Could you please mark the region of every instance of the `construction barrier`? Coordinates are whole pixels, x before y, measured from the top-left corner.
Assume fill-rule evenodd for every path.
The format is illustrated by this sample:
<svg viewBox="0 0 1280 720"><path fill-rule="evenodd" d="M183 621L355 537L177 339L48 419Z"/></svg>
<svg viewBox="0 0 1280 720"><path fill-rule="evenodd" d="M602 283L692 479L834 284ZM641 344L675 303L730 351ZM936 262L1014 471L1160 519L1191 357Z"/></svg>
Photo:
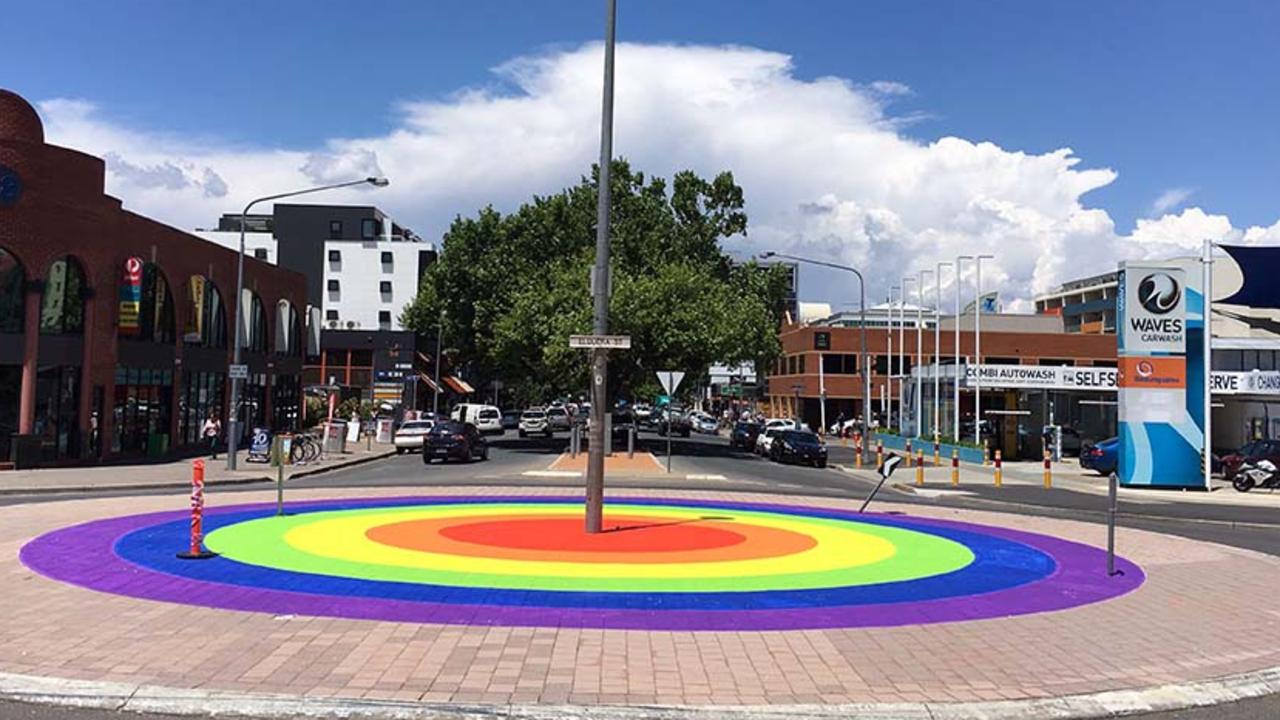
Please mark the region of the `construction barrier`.
<svg viewBox="0 0 1280 720"><path fill-rule="evenodd" d="M953 487L958 487L960 478L959 475L960 470L958 450L953 449L951 459L951 483Z"/></svg>
<svg viewBox="0 0 1280 720"><path fill-rule="evenodd" d="M916 486L924 486L924 457L923 450L918 450L916 457Z"/></svg>
<svg viewBox="0 0 1280 720"><path fill-rule="evenodd" d="M997 488L1002 487L1002 458L1000 449L995 449L994 468L994 483Z"/></svg>
<svg viewBox="0 0 1280 720"><path fill-rule="evenodd" d="M202 530L202 524L204 501L204 477L205 463L203 459L195 459L192 464L192 488L190 498L191 509L190 536L188 550L178 553L177 557L183 559L202 559L214 557L214 553L206 551L202 546L203 535Z"/></svg>

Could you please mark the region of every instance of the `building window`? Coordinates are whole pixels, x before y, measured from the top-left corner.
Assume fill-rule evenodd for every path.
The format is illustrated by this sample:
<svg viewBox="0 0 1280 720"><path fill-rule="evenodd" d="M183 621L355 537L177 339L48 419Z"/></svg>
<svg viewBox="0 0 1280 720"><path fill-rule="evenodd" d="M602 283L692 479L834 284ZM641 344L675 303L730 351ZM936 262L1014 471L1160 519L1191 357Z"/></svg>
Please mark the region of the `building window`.
<svg viewBox="0 0 1280 720"><path fill-rule="evenodd" d="M375 219L363 219L361 227L361 233L362 239L375 239L378 235L378 221Z"/></svg>
<svg viewBox="0 0 1280 720"><path fill-rule="evenodd" d="M341 239L343 235L343 224L341 220L331 220L329 223L329 235L330 239Z"/></svg>
<svg viewBox="0 0 1280 720"><path fill-rule="evenodd" d="M339 312L335 309L330 309L325 311L325 317L327 321L337 321L339 318Z"/></svg>
<svg viewBox="0 0 1280 720"><path fill-rule="evenodd" d="M173 390L173 370L117 366L114 388L112 451L135 456L160 456L168 452L170 441L169 435Z"/></svg>
<svg viewBox="0 0 1280 720"><path fill-rule="evenodd" d="M391 311L383 310L378 312L379 328L382 330L391 330Z"/></svg>
<svg viewBox="0 0 1280 720"><path fill-rule="evenodd" d="M392 292L392 283L389 281L380 281L379 289L381 294L386 295L390 295Z"/></svg>
<svg viewBox="0 0 1280 720"><path fill-rule="evenodd" d="M268 256L267 250L264 248L254 248L254 255L255 259L262 260L266 260Z"/></svg>
<svg viewBox="0 0 1280 720"><path fill-rule="evenodd" d="M327 282L327 288L329 292L340 292L340 284L339 280L335 279L329 279Z"/></svg>
<svg viewBox="0 0 1280 720"><path fill-rule="evenodd" d="M118 336L126 339L164 344L171 344L174 340L174 317L173 304L166 279L161 271L153 264L143 262L140 258L132 257L126 261L119 291Z"/></svg>
<svg viewBox="0 0 1280 720"><path fill-rule="evenodd" d="M328 258L329 262L334 263L341 263L341 251L339 250L332 249L328 251Z"/></svg>
<svg viewBox="0 0 1280 720"><path fill-rule="evenodd" d="M384 267L384 269L388 269L393 263L393 253L389 251L381 251L381 263Z"/></svg>
<svg viewBox="0 0 1280 720"><path fill-rule="evenodd" d="M0 333L22 333L25 314L25 271L15 256L0 248Z"/></svg>
<svg viewBox="0 0 1280 720"><path fill-rule="evenodd" d="M81 334L83 330L83 320L85 279L80 265L75 259L69 257L53 261L47 275L41 305L40 334Z"/></svg>

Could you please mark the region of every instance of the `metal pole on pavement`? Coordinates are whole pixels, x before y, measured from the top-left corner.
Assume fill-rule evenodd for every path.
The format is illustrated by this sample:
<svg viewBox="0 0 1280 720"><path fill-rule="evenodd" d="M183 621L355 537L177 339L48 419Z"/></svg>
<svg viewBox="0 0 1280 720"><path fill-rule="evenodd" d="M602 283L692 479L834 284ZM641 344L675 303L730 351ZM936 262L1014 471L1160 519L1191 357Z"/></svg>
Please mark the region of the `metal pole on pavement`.
<svg viewBox="0 0 1280 720"><path fill-rule="evenodd" d="M961 255L956 257L955 262L956 277L955 300L954 355L954 363L956 371L956 375L953 387L953 402L954 406L953 419L953 432L952 437L957 443L960 439L960 385L962 378L960 374L960 329L962 284L961 280L962 260L972 260L972 256Z"/></svg>
<svg viewBox="0 0 1280 720"><path fill-rule="evenodd" d="M241 365L242 349L241 325L243 313L244 269L246 226L247 215L254 205L263 202L329 190L367 184L377 187L385 187L390 183L387 179L380 177L369 177L358 180L314 187L301 190L261 197L251 200L244 208L240 217L240 231L235 298L235 314L233 328L233 354L232 365ZM231 376L229 404L227 470L237 470L236 458L241 430L239 426L240 377Z"/></svg>
<svg viewBox="0 0 1280 720"><path fill-rule="evenodd" d="M1203 320L1203 422L1204 449L1203 470L1204 490L1212 491L1211 477L1212 473L1212 392L1211 388L1212 368L1212 315L1213 293L1213 241L1206 239L1204 243L1202 262Z"/></svg>
<svg viewBox="0 0 1280 720"><path fill-rule="evenodd" d="M917 291L916 352L916 367L912 369L915 376L914 428L916 438L924 439L922 420L923 414L922 382L923 352L923 306L925 283L925 276L933 274L931 270L919 270L918 275Z"/></svg>
<svg viewBox="0 0 1280 720"><path fill-rule="evenodd" d="M895 324L894 310L895 306L894 299L894 292L900 290L896 285L889 288L887 313L888 321L886 334L887 342L886 368L888 377L881 387L881 411L885 416L885 424L886 430L892 423L891 410L887 407L885 399L890 393L886 393L886 383L891 389L894 377L893 366L896 358L894 350L894 339L893 339Z"/></svg>
<svg viewBox="0 0 1280 720"><path fill-rule="evenodd" d="M596 252L594 271L593 328L595 335L606 335L608 330L611 183L612 138L614 101L614 67L617 0L606 0L606 33L604 51L604 73L600 152L598 176ZM605 446L604 437L608 397L607 388L608 366L607 351L596 348L593 352L592 383L591 388L592 404L586 480L586 509L585 528L587 533L599 533L602 528Z"/></svg>
<svg viewBox="0 0 1280 720"><path fill-rule="evenodd" d="M935 340L933 352L934 382L933 405L933 437L936 443L940 435L940 382L941 366L940 362L941 352L940 338L941 276L942 268L951 266L952 262L938 262L936 266L935 279L935 305L934 309L935 323Z"/></svg>
<svg viewBox="0 0 1280 720"><path fill-rule="evenodd" d="M982 285L981 276L982 260L987 259L993 259L994 256L981 254L974 257L976 270L975 279L975 352L974 357L975 365L978 369L974 376L975 418L975 444L981 445L981 432L982 414L980 402L981 394L981 343Z"/></svg>
<svg viewBox="0 0 1280 720"><path fill-rule="evenodd" d="M442 357L442 346L443 324L445 316L444 310L441 310L438 322L437 337L437 343L434 367L434 389L432 409L433 421L438 419L440 390L440 369Z"/></svg>
<svg viewBox="0 0 1280 720"><path fill-rule="evenodd" d="M906 388L907 378L905 363L908 357L905 346L907 283L914 282L915 278L903 277L901 283L901 287L899 311L899 334L898 391L899 415L897 429L905 438L905 423L906 409L903 396Z"/></svg>

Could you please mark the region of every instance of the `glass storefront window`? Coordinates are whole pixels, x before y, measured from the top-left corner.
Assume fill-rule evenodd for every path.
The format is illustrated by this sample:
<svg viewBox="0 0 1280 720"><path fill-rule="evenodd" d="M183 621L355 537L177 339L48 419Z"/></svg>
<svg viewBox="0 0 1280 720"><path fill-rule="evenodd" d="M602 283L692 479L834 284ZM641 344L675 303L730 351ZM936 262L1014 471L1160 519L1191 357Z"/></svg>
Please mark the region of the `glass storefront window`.
<svg viewBox="0 0 1280 720"><path fill-rule="evenodd" d="M157 266L134 257L126 260L119 290L118 335L127 339L165 344L172 343L175 338L173 302L166 279Z"/></svg>
<svg viewBox="0 0 1280 720"><path fill-rule="evenodd" d="M196 372L184 374L184 384L180 402L180 420L179 437L183 444L197 444L201 442L200 433L204 420L212 414L224 421L223 400L225 392L226 378L224 373Z"/></svg>
<svg viewBox="0 0 1280 720"><path fill-rule="evenodd" d="M43 458L49 460L78 457L80 448L79 411L80 368L75 365L40 368L37 375L34 434L40 438Z"/></svg>
<svg viewBox="0 0 1280 720"><path fill-rule="evenodd" d="M168 451L172 401L172 370L158 370L128 367L117 367L113 404L114 429L112 439L112 450L118 454L158 456Z"/></svg>

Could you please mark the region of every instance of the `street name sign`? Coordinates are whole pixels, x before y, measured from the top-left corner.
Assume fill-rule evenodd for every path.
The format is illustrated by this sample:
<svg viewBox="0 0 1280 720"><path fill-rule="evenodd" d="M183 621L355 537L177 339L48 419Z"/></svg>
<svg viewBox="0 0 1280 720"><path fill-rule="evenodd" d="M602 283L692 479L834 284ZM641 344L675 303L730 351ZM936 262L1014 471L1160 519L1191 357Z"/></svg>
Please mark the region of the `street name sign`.
<svg viewBox="0 0 1280 720"><path fill-rule="evenodd" d="M685 375L684 371L658 371L657 374L660 382L667 395L673 395Z"/></svg>
<svg viewBox="0 0 1280 720"><path fill-rule="evenodd" d="M248 366L245 364L232 364L228 366L228 377L231 379L239 379L243 380L248 378Z"/></svg>
<svg viewBox="0 0 1280 720"><path fill-rule="evenodd" d="M569 348L598 349L631 349L631 337L624 335L571 335L569 339Z"/></svg>

